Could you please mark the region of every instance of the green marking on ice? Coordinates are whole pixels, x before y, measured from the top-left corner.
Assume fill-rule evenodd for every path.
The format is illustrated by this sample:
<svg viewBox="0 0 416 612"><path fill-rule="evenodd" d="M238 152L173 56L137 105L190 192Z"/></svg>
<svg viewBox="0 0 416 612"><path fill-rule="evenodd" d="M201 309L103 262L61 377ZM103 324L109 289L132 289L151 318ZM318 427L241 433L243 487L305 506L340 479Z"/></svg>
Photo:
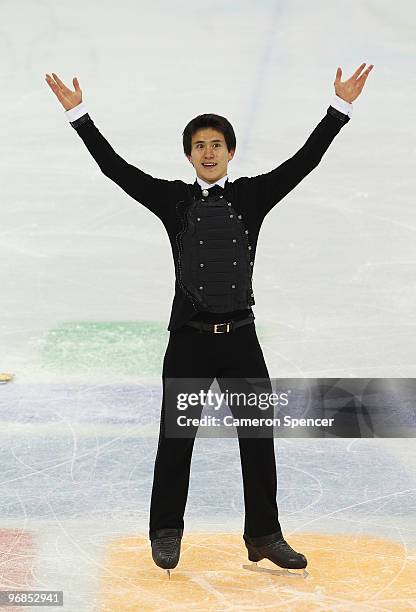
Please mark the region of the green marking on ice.
<svg viewBox="0 0 416 612"><path fill-rule="evenodd" d="M102 374L144 376L159 376L162 369L164 353L166 349L169 334L164 323L145 321L131 322L127 321L113 322L69 321L49 330L41 342L41 359L42 367L55 372L78 373L98 373Z"/></svg>
<svg viewBox="0 0 416 612"><path fill-rule="evenodd" d="M259 324L258 325L256 321L256 333L259 341L262 342L267 340L270 336L270 329L267 328L263 325Z"/></svg>
<svg viewBox="0 0 416 612"><path fill-rule="evenodd" d="M122 321L118 322L68 321L50 329L38 343L42 368L52 372L74 374L93 374L139 376L161 376L163 360L169 338L169 334L164 323L148 321ZM255 325L260 342L267 339L267 329L260 325Z"/></svg>

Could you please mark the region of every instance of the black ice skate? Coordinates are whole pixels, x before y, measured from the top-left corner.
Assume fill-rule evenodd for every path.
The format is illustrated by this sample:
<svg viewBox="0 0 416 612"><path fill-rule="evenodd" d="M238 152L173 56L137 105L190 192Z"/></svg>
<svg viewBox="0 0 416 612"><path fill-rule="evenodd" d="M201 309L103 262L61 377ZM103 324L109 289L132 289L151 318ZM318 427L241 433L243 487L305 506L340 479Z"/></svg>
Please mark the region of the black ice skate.
<svg viewBox="0 0 416 612"><path fill-rule="evenodd" d="M285 540L280 532L276 533L261 537L252 538L244 534L243 536L248 553L248 559L254 563L254 567L248 567L251 569L276 573L272 570L268 570L264 568L257 568L257 562L263 559L268 559L280 567L286 570L293 569L304 569L302 574L287 571L282 573L298 575L306 578L308 573L305 569L307 565L307 561L304 555L293 550Z"/></svg>
<svg viewBox="0 0 416 612"><path fill-rule="evenodd" d="M170 579L170 570L175 568L179 562L181 542L183 531L183 529L169 528L166 528L153 531L150 537L151 541L152 555L155 564L161 568L167 570L168 576Z"/></svg>

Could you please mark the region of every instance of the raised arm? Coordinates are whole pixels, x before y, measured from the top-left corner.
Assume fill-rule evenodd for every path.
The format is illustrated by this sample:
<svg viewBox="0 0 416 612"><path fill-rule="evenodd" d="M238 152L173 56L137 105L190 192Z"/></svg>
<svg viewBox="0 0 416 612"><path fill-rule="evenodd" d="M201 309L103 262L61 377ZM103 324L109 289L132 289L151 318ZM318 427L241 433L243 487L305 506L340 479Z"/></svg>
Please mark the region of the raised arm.
<svg viewBox="0 0 416 612"><path fill-rule="evenodd" d="M356 99L362 90L366 79L373 66L372 64L359 76L366 64L364 62L346 82L341 81L342 70L338 67L334 83L335 95L324 117L315 128L303 146L298 150L296 154L271 171L248 179L248 188L252 187L258 197L256 206L264 215L268 212L312 171L319 163L335 137L341 129L350 119L352 111L352 101Z"/></svg>
<svg viewBox="0 0 416 612"><path fill-rule="evenodd" d="M170 181L153 177L134 166L130 164L117 154L95 125L87 111L86 107L82 100L82 93L77 77L73 78L74 90L69 89L56 74L52 72L52 76L46 74L45 80L64 108L68 119L83 141L104 174L122 188L128 194L162 219L166 216L168 202L173 200L180 181Z"/></svg>

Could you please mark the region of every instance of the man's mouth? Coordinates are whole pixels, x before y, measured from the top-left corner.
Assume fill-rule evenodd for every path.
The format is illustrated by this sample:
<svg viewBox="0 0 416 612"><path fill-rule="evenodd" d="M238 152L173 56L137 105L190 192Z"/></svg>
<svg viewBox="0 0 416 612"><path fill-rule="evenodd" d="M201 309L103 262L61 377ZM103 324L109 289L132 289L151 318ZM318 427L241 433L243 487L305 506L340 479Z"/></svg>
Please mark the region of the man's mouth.
<svg viewBox="0 0 416 612"><path fill-rule="evenodd" d="M205 167L214 167L218 164L214 163L203 163L201 164Z"/></svg>

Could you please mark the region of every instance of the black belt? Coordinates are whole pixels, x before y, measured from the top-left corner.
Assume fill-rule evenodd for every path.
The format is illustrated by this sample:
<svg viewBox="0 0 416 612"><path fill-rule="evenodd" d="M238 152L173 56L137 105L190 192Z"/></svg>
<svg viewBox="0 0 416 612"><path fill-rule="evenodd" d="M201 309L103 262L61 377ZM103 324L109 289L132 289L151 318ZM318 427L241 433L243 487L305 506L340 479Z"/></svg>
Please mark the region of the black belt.
<svg viewBox="0 0 416 612"><path fill-rule="evenodd" d="M200 321L189 321L185 326L190 326L198 329L201 331L205 331L213 333L225 333L230 332L239 327L254 322L254 316L252 316L236 321L232 320L228 322L218 323L207 323Z"/></svg>

